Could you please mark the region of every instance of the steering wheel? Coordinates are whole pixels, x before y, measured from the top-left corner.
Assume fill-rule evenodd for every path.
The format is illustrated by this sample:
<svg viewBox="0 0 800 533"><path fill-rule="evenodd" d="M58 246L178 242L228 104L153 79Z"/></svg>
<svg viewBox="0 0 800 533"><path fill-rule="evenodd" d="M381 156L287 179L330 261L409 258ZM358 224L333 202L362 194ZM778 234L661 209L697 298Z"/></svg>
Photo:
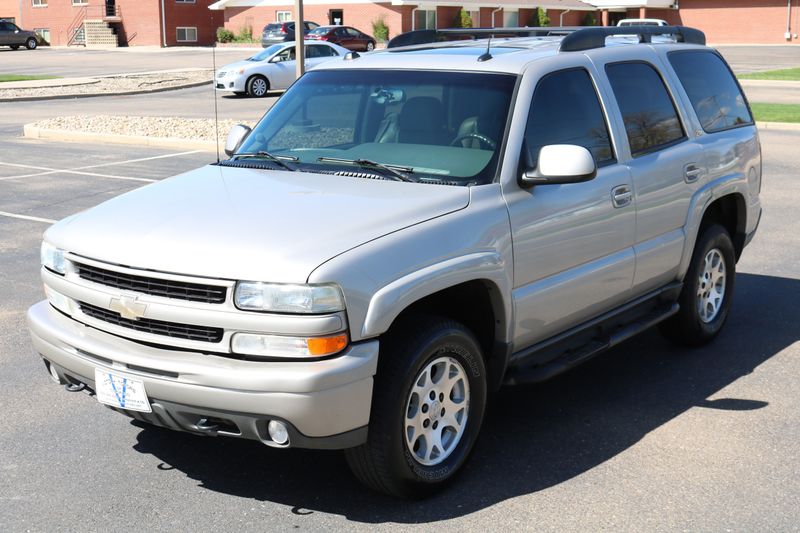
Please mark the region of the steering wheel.
<svg viewBox="0 0 800 533"><path fill-rule="evenodd" d="M481 134L472 132L473 133L468 133L457 136L451 143L450 146L458 146L462 140L467 139L473 138L484 144L493 150L496 148L497 144L495 141Z"/></svg>

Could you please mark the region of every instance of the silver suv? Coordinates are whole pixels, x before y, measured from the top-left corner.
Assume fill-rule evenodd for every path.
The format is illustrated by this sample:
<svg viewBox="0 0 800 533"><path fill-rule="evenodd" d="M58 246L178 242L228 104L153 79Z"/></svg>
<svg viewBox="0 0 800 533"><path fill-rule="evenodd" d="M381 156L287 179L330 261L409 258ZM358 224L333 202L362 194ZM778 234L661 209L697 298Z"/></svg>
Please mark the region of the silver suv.
<svg viewBox="0 0 800 533"><path fill-rule="evenodd" d="M299 79L252 130L238 125L228 138L230 159L125 194L53 225L44 236L41 271L47 297L27 313L33 341L53 379L71 390L89 391L101 403L138 420L191 433L256 439L271 447L343 449L356 476L371 488L404 497L422 497L447 483L465 463L480 432L489 393L504 384L531 383L549 378L656 324L673 342L694 345L710 342L720 331L731 308L737 260L755 232L760 218L761 155L758 136L746 99L724 60L693 29L640 27L567 30L520 29L507 38L482 39L501 30L469 30L472 40L439 41L465 32L427 31L402 36L385 51L325 63Z"/></svg>

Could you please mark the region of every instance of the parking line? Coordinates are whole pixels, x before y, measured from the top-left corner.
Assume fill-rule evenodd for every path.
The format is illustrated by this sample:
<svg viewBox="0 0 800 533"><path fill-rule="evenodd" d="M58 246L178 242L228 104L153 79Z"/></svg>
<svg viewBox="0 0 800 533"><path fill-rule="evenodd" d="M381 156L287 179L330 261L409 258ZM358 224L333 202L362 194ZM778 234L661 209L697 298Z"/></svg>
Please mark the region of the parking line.
<svg viewBox="0 0 800 533"><path fill-rule="evenodd" d="M26 215L17 214L0 211L0 216L2 216L19 219L46 223L51 224L56 222L56 220L38 217Z"/></svg>
<svg viewBox="0 0 800 533"><path fill-rule="evenodd" d="M95 168L106 166L110 166L126 164L138 162L148 161L165 158L176 157L185 155L189 155L202 152L202 150L195 150L191 151L155 156L143 158L133 159L117 162L111 162L94 165L78 167L73 170L79 170Z"/></svg>
<svg viewBox="0 0 800 533"><path fill-rule="evenodd" d="M0 161L0 165L8 166L33 170L39 170L43 172L37 175L43 175L57 173L63 173L105 178L143 182L150 183L158 181L154 179L133 177L87 172L79 170L57 169L52 168L3 162ZM30 177L38 174L28 175L20 175L0 178L0 181Z"/></svg>

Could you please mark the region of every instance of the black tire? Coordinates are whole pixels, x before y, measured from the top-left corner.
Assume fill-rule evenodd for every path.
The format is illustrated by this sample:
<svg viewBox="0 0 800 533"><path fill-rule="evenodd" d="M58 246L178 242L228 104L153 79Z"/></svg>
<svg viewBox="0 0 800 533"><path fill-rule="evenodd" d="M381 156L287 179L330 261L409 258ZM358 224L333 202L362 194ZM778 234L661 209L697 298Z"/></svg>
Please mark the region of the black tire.
<svg viewBox="0 0 800 533"><path fill-rule="evenodd" d="M269 81L264 76L258 75L254 75L247 80L246 87L246 91L249 96L261 98L267 96L270 88Z"/></svg>
<svg viewBox="0 0 800 533"><path fill-rule="evenodd" d="M691 261L678 302L680 306L679 312L663 323L660 328L663 335L672 342L689 346L698 346L708 343L718 335L726 321L733 297L735 282L735 251L730 235L722 225L712 225L705 229L699 237L695 247ZM718 285L724 288L720 303L716 305L717 309L716 313L705 319L701 318L700 292L710 290L710 285L703 275L706 259L715 249L720 253L724 263L725 277Z"/></svg>
<svg viewBox="0 0 800 533"><path fill-rule="evenodd" d="M13 50L18 50L20 47L20 45L10 45L10 48Z"/></svg>
<svg viewBox="0 0 800 533"><path fill-rule="evenodd" d="M366 46L366 51L373 51L375 48L375 44L373 41L369 41Z"/></svg>
<svg viewBox="0 0 800 533"><path fill-rule="evenodd" d="M467 460L478 436L485 412L487 395L486 372L480 346L472 333L460 323L439 317L419 316L407 320L393 328L381 341L381 352L373 389L373 398L368 437L366 444L345 451L348 464L357 478L371 489L401 498L423 498L444 487L456 474ZM459 438L445 457L438 464L427 466L418 461L406 442L405 429L407 422L406 415L413 387L418 384L420 373L440 358L451 358L458 362L469 386L465 422ZM438 407L418 411L424 413L440 412ZM434 419L432 414L418 416ZM445 428L444 417L440 427ZM452 368L448 362L445 368Z"/></svg>
<svg viewBox="0 0 800 533"><path fill-rule="evenodd" d="M28 50L33 50L37 48L38 44L37 40L35 38L31 37L26 40L25 45Z"/></svg>

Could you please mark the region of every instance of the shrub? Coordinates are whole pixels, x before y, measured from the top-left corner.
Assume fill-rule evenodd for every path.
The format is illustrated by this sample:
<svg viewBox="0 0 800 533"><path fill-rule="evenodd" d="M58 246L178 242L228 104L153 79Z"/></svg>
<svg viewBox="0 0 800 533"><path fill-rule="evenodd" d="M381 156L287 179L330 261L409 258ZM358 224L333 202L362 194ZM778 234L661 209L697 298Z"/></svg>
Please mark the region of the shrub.
<svg viewBox="0 0 800 533"><path fill-rule="evenodd" d="M454 27L459 28L473 28L473 21L468 11L461 9L454 22Z"/></svg>
<svg viewBox="0 0 800 533"><path fill-rule="evenodd" d="M550 26L550 20L547 14L547 10L542 8L543 7L538 7L536 12L537 22L538 22L537 26Z"/></svg>
<svg viewBox="0 0 800 533"><path fill-rule="evenodd" d="M582 24L584 26L595 26L597 23L595 16L592 12L587 12L585 16L583 17Z"/></svg>
<svg viewBox="0 0 800 533"><path fill-rule="evenodd" d="M217 42L222 43L229 43L233 41L234 37L234 33L231 31L223 27L218 27L216 34L217 38Z"/></svg>
<svg viewBox="0 0 800 533"><path fill-rule="evenodd" d="M389 37L389 29L385 22L385 18L381 17L372 21L372 30L373 35L377 41L382 42L388 41Z"/></svg>
<svg viewBox="0 0 800 533"><path fill-rule="evenodd" d="M240 29L239 33L234 36L233 41L239 43L251 43L255 42L252 35L252 27L248 26L245 26Z"/></svg>

